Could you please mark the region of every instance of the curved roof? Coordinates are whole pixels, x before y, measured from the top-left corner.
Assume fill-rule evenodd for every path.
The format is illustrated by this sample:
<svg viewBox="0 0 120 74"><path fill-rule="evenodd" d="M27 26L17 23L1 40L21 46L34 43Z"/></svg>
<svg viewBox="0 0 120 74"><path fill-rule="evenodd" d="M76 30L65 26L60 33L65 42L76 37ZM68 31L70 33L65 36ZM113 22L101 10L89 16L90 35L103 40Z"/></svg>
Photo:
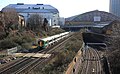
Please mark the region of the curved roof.
<svg viewBox="0 0 120 74"><path fill-rule="evenodd" d="M86 22L94 22L94 17L96 16L101 17L100 20L100 22L110 22L116 20L120 20L120 18L110 13L102 11L94 10L96 11L92 11L81 14L74 17L71 18L73 19L68 18L66 19L71 19L68 21L81 22L79 21Z"/></svg>
<svg viewBox="0 0 120 74"><path fill-rule="evenodd" d="M59 11L54 7L50 5L38 4L27 4L20 3L16 4L11 4L5 7L11 8L15 8L18 13L24 13L28 12L32 13L36 12L34 13L59 13Z"/></svg>

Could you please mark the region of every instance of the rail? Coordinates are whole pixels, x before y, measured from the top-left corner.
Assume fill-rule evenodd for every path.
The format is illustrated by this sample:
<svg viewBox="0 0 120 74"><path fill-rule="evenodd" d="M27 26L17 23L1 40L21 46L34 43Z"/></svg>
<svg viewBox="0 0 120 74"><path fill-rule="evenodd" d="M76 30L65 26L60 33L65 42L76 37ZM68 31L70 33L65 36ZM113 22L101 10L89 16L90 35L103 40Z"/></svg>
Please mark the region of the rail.
<svg viewBox="0 0 120 74"><path fill-rule="evenodd" d="M90 47L86 48L88 49L85 49L86 52L84 56L85 56L84 59L84 63L82 64L84 64L82 69L81 74L104 74L103 69L101 63L101 57L98 51L96 50L98 49L94 49Z"/></svg>
<svg viewBox="0 0 120 74"><path fill-rule="evenodd" d="M45 59L40 58L34 59L30 57L31 58L24 58L21 60L20 61L20 62L12 64L8 65L10 66L4 67L6 68L2 70L2 68L0 72L2 74L7 74L12 72L14 74L22 73L23 72L27 73L27 72L32 70L34 68L41 64L43 62L47 60L48 59L49 61L49 58ZM45 50L40 53L42 53L46 54L47 53L53 53L55 49L56 49L62 46L62 44L64 44L67 40L71 38L71 36L69 37L68 38L61 41L59 42L61 43L59 43L53 47L51 47L51 51L49 47L49 49L45 49ZM53 58L52 56L51 58ZM55 56L55 55L54 54L54 56ZM23 60L23 61L22 62L22 60ZM28 70L28 68L29 68L29 69Z"/></svg>

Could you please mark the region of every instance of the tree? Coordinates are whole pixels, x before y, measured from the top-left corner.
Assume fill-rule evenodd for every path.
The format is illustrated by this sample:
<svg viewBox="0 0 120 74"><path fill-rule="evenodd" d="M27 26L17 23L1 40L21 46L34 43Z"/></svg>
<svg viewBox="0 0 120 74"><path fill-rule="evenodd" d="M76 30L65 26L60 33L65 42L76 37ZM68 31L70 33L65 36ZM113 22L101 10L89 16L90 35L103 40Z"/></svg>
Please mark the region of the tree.
<svg viewBox="0 0 120 74"><path fill-rule="evenodd" d="M35 31L39 31L41 29L42 25L42 21L43 19L41 18L43 17L38 14L32 14L32 16L31 14L29 19L28 17L27 23L27 27L32 30Z"/></svg>
<svg viewBox="0 0 120 74"><path fill-rule="evenodd" d="M114 21L111 23L110 24L112 31L112 33L111 33L109 41L110 41L112 49L116 49L120 48L119 44L120 46L119 40L120 42L119 38L120 40L120 21Z"/></svg>
<svg viewBox="0 0 120 74"><path fill-rule="evenodd" d="M3 9L2 10L4 14L5 26L7 31L9 31L10 29L14 30L12 29L17 29L18 24L19 20L19 18L18 14L14 8L7 8L7 7Z"/></svg>
<svg viewBox="0 0 120 74"><path fill-rule="evenodd" d="M46 32L48 29L47 24L48 26L48 20L45 18L44 17L43 27Z"/></svg>
<svg viewBox="0 0 120 74"><path fill-rule="evenodd" d="M120 59L119 61L120 55L120 22L118 21L114 21L108 26L111 26L112 32L112 34L111 34L109 39L108 40L110 44L109 48L110 47L108 50L109 50L108 55L108 59L110 63L111 70L112 74L116 74L120 73L120 69L119 71L120 67Z"/></svg>

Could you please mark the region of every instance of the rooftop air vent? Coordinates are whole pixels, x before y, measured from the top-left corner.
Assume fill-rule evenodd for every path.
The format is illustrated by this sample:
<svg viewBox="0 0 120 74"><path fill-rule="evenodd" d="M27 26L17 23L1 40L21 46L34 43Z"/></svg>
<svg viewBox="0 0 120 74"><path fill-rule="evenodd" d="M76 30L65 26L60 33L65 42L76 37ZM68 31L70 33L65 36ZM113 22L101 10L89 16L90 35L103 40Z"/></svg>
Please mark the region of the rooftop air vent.
<svg viewBox="0 0 120 74"><path fill-rule="evenodd" d="M33 9L40 9L40 7L33 7Z"/></svg>
<svg viewBox="0 0 120 74"><path fill-rule="evenodd" d="M36 4L39 5L44 5L42 4Z"/></svg>
<svg viewBox="0 0 120 74"><path fill-rule="evenodd" d="M17 3L17 5L24 5L24 3Z"/></svg>

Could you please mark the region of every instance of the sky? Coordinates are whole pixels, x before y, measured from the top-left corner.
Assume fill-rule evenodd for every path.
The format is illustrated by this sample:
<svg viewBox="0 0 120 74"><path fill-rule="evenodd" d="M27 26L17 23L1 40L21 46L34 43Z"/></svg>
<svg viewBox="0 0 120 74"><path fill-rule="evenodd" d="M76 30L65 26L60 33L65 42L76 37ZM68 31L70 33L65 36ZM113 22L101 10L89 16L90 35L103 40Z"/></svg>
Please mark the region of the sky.
<svg viewBox="0 0 120 74"><path fill-rule="evenodd" d="M0 10L4 7L10 4L24 3L25 4L48 4L53 6L59 10L60 17L66 17L64 18L69 17L70 17L72 16L81 14L87 12L95 10L97 10L109 12L109 0L0 0Z"/></svg>

